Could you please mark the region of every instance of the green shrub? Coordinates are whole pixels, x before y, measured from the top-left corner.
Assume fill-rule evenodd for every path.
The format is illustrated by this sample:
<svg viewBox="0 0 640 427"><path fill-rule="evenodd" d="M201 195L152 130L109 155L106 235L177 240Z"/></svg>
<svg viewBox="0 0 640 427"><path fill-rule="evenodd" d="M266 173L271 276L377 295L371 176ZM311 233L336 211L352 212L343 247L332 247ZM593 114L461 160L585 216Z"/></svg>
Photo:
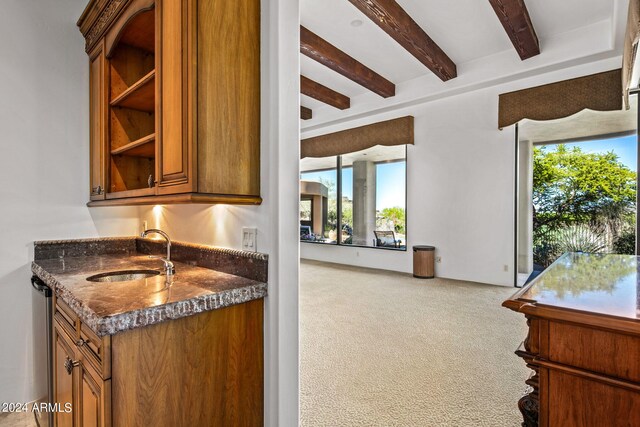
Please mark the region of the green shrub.
<svg viewBox="0 0 640 427"><path fill-rule="evenodd" d="M636 247L636 238L634 230L627 230L621 234L614 240L613 247L613 252L619 254L623 254L634 255Z"/></svg>

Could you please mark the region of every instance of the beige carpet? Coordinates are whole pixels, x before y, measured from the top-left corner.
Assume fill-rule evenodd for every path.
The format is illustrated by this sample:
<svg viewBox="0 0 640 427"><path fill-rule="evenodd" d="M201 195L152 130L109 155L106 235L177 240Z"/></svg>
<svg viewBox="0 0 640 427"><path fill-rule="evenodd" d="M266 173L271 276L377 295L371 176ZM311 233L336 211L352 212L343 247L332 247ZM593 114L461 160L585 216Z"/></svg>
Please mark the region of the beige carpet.
<svg viewBox="0 0 640 427"><path fill-rule="evenodd" d="M523 317L500 306L501 302L513 293L515 289L442 279L420 280L407 275L304 261L301 267L300 315L301 319L301 426L327 426L518 426L522 422L516 401L522 396L529 373L524 364L513 352L525 336L526 328Z"/></svg>
<svg viewBox="0 0 640 427"><path fill-rule="evenodd" d="M29 412L14 412L10 413L6 412L4 413L0 413L0 427L38 427L34 417L33 413Z"/></svg>

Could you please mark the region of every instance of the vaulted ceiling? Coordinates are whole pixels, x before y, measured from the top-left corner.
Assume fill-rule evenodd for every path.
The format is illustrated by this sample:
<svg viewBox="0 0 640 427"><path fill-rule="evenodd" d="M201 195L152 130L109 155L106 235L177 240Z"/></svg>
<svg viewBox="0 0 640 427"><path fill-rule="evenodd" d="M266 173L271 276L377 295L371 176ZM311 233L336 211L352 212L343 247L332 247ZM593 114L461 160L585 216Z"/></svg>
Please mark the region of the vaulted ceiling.
<svg viewBox="0 0 640 427"><path fill-rule="evenodd" d="M526 69L528 65L540 63L547 45L555 46L556 38L608 20L612 27L627 2L623 0L350 0L301 0L301 73L304 82L301 104L312 110L313 119L304 120L302 126L322 122L323 116L340 117L354 110L362 111L360 103L372 101L378 105L393 104L395 98L401 95L408 82L420 80L422 87L445 88L455 86L476 63L492 58L507 58L516 67ZM340 58L340 53L352 59L364 72L359 74L382 78L367 88L367 82L356 81L343 69L332 70L330 62ZM306 45L315 43L318 39L335 48L338 52L315 52Z"/></svg>

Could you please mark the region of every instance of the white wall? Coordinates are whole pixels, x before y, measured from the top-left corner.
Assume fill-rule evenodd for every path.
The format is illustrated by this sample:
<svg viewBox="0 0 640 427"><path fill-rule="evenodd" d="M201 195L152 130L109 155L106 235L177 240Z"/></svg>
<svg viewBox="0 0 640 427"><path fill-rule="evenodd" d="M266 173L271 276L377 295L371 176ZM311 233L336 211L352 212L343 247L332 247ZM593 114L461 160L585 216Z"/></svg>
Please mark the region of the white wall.
<svg viewBox="0 0 640 427"><path fill-rule="evenodd" d="M0 20L0 139L0 341L0 402L27 402L39 396L45 389L43 372L34 372L34 350L44 350L41 339L32 333L33 325L42 322L41 306L29 283L33 240L134 234L139 220L137 208L88 209L85 205L88 194L88 59L84 52L83 39L75 24L87 1L81 0L36 1L32 0L7 0L2 3L3 11Z"/></svg>
<svg viewBox="0 0 640 427"><path fill-rule="evenodd" d="M435 100L334 125L303 135L303 137L332 132L405 115L413 115L415 119L415 146L409 146L407 168L408 173L407 240L408 246L420 244L435 245L442 262L436 265L436 276L507 286L513 286L513 257L514 146L515 142L514 126L502 131L497 130L498 94L620 67L621 59L616 57L529 77L463 94ZM301 244L301 257L305 258L406 272L412 272L412 251L402 252L374 249Z"/></svg>

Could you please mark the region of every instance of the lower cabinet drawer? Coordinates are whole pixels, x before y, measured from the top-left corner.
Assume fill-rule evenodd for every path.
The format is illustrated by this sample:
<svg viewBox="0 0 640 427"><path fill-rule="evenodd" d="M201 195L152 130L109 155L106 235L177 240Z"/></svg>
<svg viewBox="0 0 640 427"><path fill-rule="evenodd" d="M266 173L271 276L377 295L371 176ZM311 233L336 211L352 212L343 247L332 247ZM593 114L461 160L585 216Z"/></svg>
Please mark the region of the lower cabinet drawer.
<svg viewBox="0 0 640 427"><path fill-rule="evenodd" d="M65 302L56 296L55 300L55 304L54 317L73 339L77 339L77 327L79 322L78 317Z"/></svg>
<svg viewBox="0 0 640 427"><path fill-rule="evenodd" d="M79 349L83 359L87 361L99 374L102 379L109 379L111 376L111 336L99 337L85 324L81 323L80 330L80 338L77 343Z"/></svg>
<svg viewBox="0 0 640 427"><path fill-rule="evenodd" d="M548 375L548 390L541 390L541 396L548 392L548 398L541 401L541 418L548 414L548 424L541 424L550 427L627 427L640 425L640 393L620 387L614 386L572 374L550 369Z"/></svg>
<svg viewBox="0 0 640 427"><path fill-rule="evenodd" d="M555 321L550 321L549 326L549 352L548 359L551 361L626 380L640 382L640 337Z"/></svg>

